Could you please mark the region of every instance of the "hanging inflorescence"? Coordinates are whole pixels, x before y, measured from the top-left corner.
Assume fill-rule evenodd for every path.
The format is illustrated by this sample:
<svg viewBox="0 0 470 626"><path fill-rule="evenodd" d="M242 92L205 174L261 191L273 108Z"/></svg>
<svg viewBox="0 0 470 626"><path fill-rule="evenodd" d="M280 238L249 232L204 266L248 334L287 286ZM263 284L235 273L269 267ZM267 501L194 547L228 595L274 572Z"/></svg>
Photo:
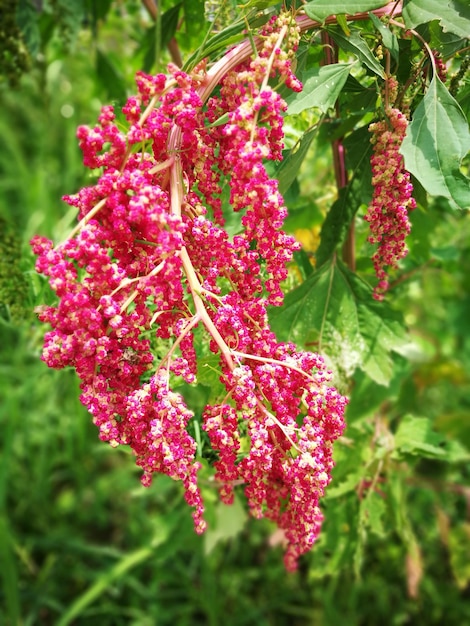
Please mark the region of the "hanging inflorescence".
<svg viewBox="0 0 470 626"><path fill-rule="evenodd" d="M374 290L374 298L381 301L389 287L387 268L397 268L399 261L407 255L406 238L411 229L408 212L416 207L416 202L412 196L413 190L409 172L405 171L403 158L399 151L407 130L408 118L399 109L388 105L385 109L386 118L368 126L372 136L373 151L371 159L373 196L365 217L370 226L369 242L378 246L372 257L375 272L378 282ZM398 87L394 78L388 78L388 89L390 96Z"/></svg>
<svg viewBox="0 0 470 626"><path fill-rule="evenodd" d="M137 74L138 96L130 97L120 113L105 105L94 128L79 127L78 135L86 166L100 172L97 182L64 199L79 210L79 225L65 242L55 247L51 241L37 236L33 241L38 271L48 277L59 304L39 308L39 318L53 327L46 335L42 359L52 368L74 367L81 380L81 401L92 415L102 441L132 447L146 486L158 472L183 482L187 504L193 507L196 532L204 532L203 503L198 483L197 445L189 427L194 415L176 389L179 382L197 383L200 361L217 354L221 393L199 418L212 454L215 477L223 503L232 503L235 484L242 484L252 516L270 518L285 532L287 569L295 569L298 557L312 547L323 520L318 503L331 477L333 442L342 434L345 400L330 383L331 376L320 355L300 351L291 343L279 343L269 326L266 306L282 304L281 284L298 243L281 229L287 213L276 181L269 177L263 163L281 158L283 143L282 115L287 106L272 85L275 79L298 91L302 88L290 69L300 32L289 13L268 22L256 40L258 55L224 71L223 61L217 63L217 76L201 64L190 75L172 66L168 76ZM228 210L239 214L239 231L231 238L223 226Z"/></svg>

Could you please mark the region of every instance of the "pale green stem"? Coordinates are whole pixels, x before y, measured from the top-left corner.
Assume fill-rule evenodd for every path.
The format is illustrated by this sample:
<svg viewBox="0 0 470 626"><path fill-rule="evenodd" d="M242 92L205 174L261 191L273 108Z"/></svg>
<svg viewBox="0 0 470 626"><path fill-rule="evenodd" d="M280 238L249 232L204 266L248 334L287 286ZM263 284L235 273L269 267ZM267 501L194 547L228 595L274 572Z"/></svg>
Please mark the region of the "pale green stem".
<svg viewBox="0 0 470 626"><path fill-rule="evenodd" d="M64 241L56 245L56 249L60 247L75 236L101 209L105 205L107 198L104 198L98 202L79 222Z"/></svg>
<svg viewBox="0 0 470 626"><path fill-rule="evenodd" d="M182 169L179 156L175 155L174 161L170 167L171 209L171 214L180 218L182 213L183 193L182 185L183 183ZM169 139L169 151L172 150L173 143L179 146L179 142L181 139L181 131L178 126L174 126Z"/></svg>
<svg viewBox="0 0 470 626"><path fill-rule="evenodd" d="M297 445L292 439L287 431L287 428L271 413L261 401L257 397L257 405L267 416L270 419L278 426L286 438L292 446L296 450L301 453L302 452Z"/></svg>
<svg viewBox="0 0 470 626"><path fill-rule="evenodd" d="M253 355L234 350L233 355L240 358L244 358L249 360L253 360L264 363L269 364L279 365L297 372L301 374L312 381L312 382L316 382L314 378L308 374L303 370L292 364L288 362L270 358Z"/></svg>
<svg viewBox="0 0 470 626"><path fill-rule="evenodd" d="M175 158L171 157L170 158L160 163L159 163L149 170L148 174L154 174L165 169L166 169L172 165L174 159Z"/></svg>
<svg viewBox="0 0 470 626"><path fill-rule="evenodd" d="M270 75L276 54L276 50L279 49L285 36L287 32L287 27L285 24L280 31L278 38L274 46L265 69L265 75L259 91L261 93L267 87L269 80ZM253 142L255 130L258 122L259 116L259 108L255 114L250 138L250 142Z"/></svg>
<svg viewBox="0 0 470 626"><path fill-rule="evenodd" d="M129 282L126 284L129 284L136 281L140 281L152 277L156 275L163 269L165 264L165 259L160 264L153 269L150 273L144 276L133 279L129 279ZM126 300L121 306L120 311L121 313L134 301L138 294L137 288ZM127 285L123 285L117 288L111 295L113 295L121 288Z"/></svg>
<svg viewBox="0 0 470 626"><path fill-rule="evenodd" d="M231 370L236 367L232 357L232 352L216 327L207 310L202 299L199 294L203 292L202 288L191 261L188 252L184 246L180 252L184 270L186 275L197 313L199 314L201 320L209 333L217 344L224 358Z"/></svg>
<svg viewBox="0 0 470 626"><path fill-rule="evenodd" d="M231 355L231 351L213 322L205 306L201 296L204 291L198 278L188 253L187 249L184 245L179 252L183 267L195 306L197 314L209 333L217 344L228 366L233 370L235 365ZM176 155L173 163L170 168L171 210L171 214L181 217L181 207L183 200L181 161ZM169 144L173 145L177 144L181 133L180 129L175 126L173 129Z"/></svg>
<svg viewBox="0 0 470 626"><path fill-rule="evenodd" d="M171 362L171 358L183 339L201 320L200 316L197 313L188 323L184 329L179 335L167 353L163 358L159 366L157 372L168 360L168 368L167 366L168 375L169 377L169 370Z"/></svg>
<svg viewBox="0 0 470 626"><path fill-rule="evenodd" d="M282 44L284 38L287 33L287 25L284 25L280 31L278 38L273 48L273 50L269 58L267 67L266 68L266 73L261 86L260 91L264 90L268 84L269 79L272 68L276 55L276 51Z"/></svg>
<svg viewBox="0 0 470 626"><path fill-rule="evenodd" d="M138 276L132 279L125 277L121 282L111 293L110 296L114 296L117 292L133 283L138 282L143 279L150 277L157 274L163 267L163 263L160 263L157 267L152 270L149 274L142 276Z"/></svg>

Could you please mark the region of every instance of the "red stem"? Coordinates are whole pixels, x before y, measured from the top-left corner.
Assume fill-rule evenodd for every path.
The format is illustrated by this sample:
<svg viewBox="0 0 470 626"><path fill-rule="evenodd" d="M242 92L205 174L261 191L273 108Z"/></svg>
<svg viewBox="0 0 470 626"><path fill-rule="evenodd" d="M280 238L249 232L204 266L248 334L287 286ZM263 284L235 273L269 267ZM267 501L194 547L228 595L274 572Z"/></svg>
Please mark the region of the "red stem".
<svg viewBox="0 0 470 626"><path fill-rule="evenodd" d="M342 136L332 142L333 161L336 183L338 192L348 184L348 175L345 160L345 151ZM346 265L353 271L355 271L355 243L354 220L352 220L342 249L342 258ZM324 46L324 54L325 60L323 65L337 64L338 60L338 46L327 32L323 30L322 35L322 42ZM335 106L336 117L340 117L340 111L338 101Z"/></svg>

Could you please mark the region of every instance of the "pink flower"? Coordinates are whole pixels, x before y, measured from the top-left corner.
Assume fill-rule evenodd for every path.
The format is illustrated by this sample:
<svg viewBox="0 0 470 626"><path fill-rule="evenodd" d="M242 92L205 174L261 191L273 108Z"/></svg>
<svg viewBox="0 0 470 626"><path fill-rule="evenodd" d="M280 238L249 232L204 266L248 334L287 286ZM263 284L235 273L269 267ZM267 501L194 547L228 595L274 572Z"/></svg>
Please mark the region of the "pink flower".
<svg viewBox="0 0 470 626"><path fill-rule="evenodd" d="M374 188L372 201L367 210L365 218L369 223L371 232L368 241L379 246L372 258L378 282L374 290L374 298L381 301L389 286L386 267L397 268L400 260L407 255L405 240L410 231L410 224L407 213L417 205L412 197L413 188L410 179L410 174L404 169L403 156L398 152L406 132L408 122L406 118L397 108L387 108L387 119L370 125L369 129L372 134L373 154L371 159L372 173L372 183Z"/></svg>
<svg viewBox="0 0 470 626"><path fill-rule="evenodd" d="M236 486L243 485L249 508L254 517L269 517L283 529L287 541L286 568L295 569L298 557L313 546L323 519L317 503L330 479L332 442L341 435L346 401L329 383L331 376L319 355L299 351L291 344L278 343L268 324L267 305L280 305L283 300L281 284L298 243L281 229L287 213L276 181L268 176L264 162L281 158L285 103L267 81L277 77L295 89L301 88L290 67L300 33L289 13L271 21L263 30L264 44L257 58L225 73L215 96L206 93L209 76L201 65L191 76L172 66L168 76L137 74L138 95L130 97L122 110L129 125L126 133L117 129L113 107L103 107L95 128L79 127L78 135L87 168L101 168L97 183L64 200L78 209L80 223L67 241L55 247L48 240L37 237L32 242L37 258L37 271L46 276L59 301L55 307L41 307L38 316L52 327L45 337L43 360L52 367L74 366L81 380L81 400L93 417L101 439L113 446L130 445L143 472L142 485L149 486L155 473L162 473L182 482L198 534L205 529L203 501L197 479L200 466L191 426L199 417L209 443L215 478L223 502L231 504ZM218 355L222 395L204 409L202 416L195 416L174 387L179 378L190 384L197 382L199 360L212 353ZM232 211L240 214L240 230L232 237L224 228L224 217ZM212 123L226 114L226 123Z"/></svg>

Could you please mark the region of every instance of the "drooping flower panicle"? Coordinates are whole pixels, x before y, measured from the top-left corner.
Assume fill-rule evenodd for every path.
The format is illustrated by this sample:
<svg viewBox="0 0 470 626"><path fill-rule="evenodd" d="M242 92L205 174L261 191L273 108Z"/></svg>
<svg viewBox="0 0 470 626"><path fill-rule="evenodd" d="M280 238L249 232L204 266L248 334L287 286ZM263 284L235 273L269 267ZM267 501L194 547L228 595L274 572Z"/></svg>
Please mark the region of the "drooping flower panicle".
<svg viewBox="0 0 470 626"><path fill-rule="evenodd" d="M397 108L387 107L386 118L370 125L369 130L372 134L373 153L371 157L373 196L364 219L369 222L370 230L369 242L378 246L372 258L378 282L374 290L374 298L381 301L389 287L387 268L397 268L400 260L406 256L407 250L405 240L410 231L408 212L417 206L412 196L413 188L410 179L410 174L404 168L403 158L399 151L407 129L408 121L405 115Z"/></svg>
<svg viewBox="0 0 470 626"><path fill-rule="evenodd" d="M168 76L137 73L138 95L129 98L122 111L129 129L124 133L112 106L103 107L97 127L79 127L78 138L88 168L101 168L97 182L64 199L78 209L80 221L69 239L57 246L38 236L33 241L38 271L47 277L58 298L58 306L40 307L39 318L53 327L46 335L43 358L50 367L74 366L81 380L81 401L92 415L102 441L131 447L143 472L142 483L148 487L155 473L163 473L183 483L187 503L194 508L195 531L204 532L203 503L196 476L201 467L189 425L194 417L177 388L179 378L190 384L197 382L199 359L219 354L220 398L204 409L201 423L217 459L213 465L221 499L228 504L233 501L234 485L243 484L250 511L256 517L271 518L285 533L287 548L284 562L290 571L296 567L298 557L312 547L322 523L319 501L330 478L333 442L342 434L345 400L330 383L331 376L320 356L277 341L268 324L267 305L282 304L281 284L298 243L282 230L286 209L276 181L268 176L263 162L281 158L284 102L269 82L276 79L299 91L301 87L291 70L291 60L299 39L299 30L290 14L284 14L266 24L257 43L259 54L253 59L244 58L224 72L223 61L207 71L203 63L190 74L170 66ZM230 209L240 214L240 231L231 238L224 228L224 217ZM236 59L237 49L226 57Z"/></svg>

